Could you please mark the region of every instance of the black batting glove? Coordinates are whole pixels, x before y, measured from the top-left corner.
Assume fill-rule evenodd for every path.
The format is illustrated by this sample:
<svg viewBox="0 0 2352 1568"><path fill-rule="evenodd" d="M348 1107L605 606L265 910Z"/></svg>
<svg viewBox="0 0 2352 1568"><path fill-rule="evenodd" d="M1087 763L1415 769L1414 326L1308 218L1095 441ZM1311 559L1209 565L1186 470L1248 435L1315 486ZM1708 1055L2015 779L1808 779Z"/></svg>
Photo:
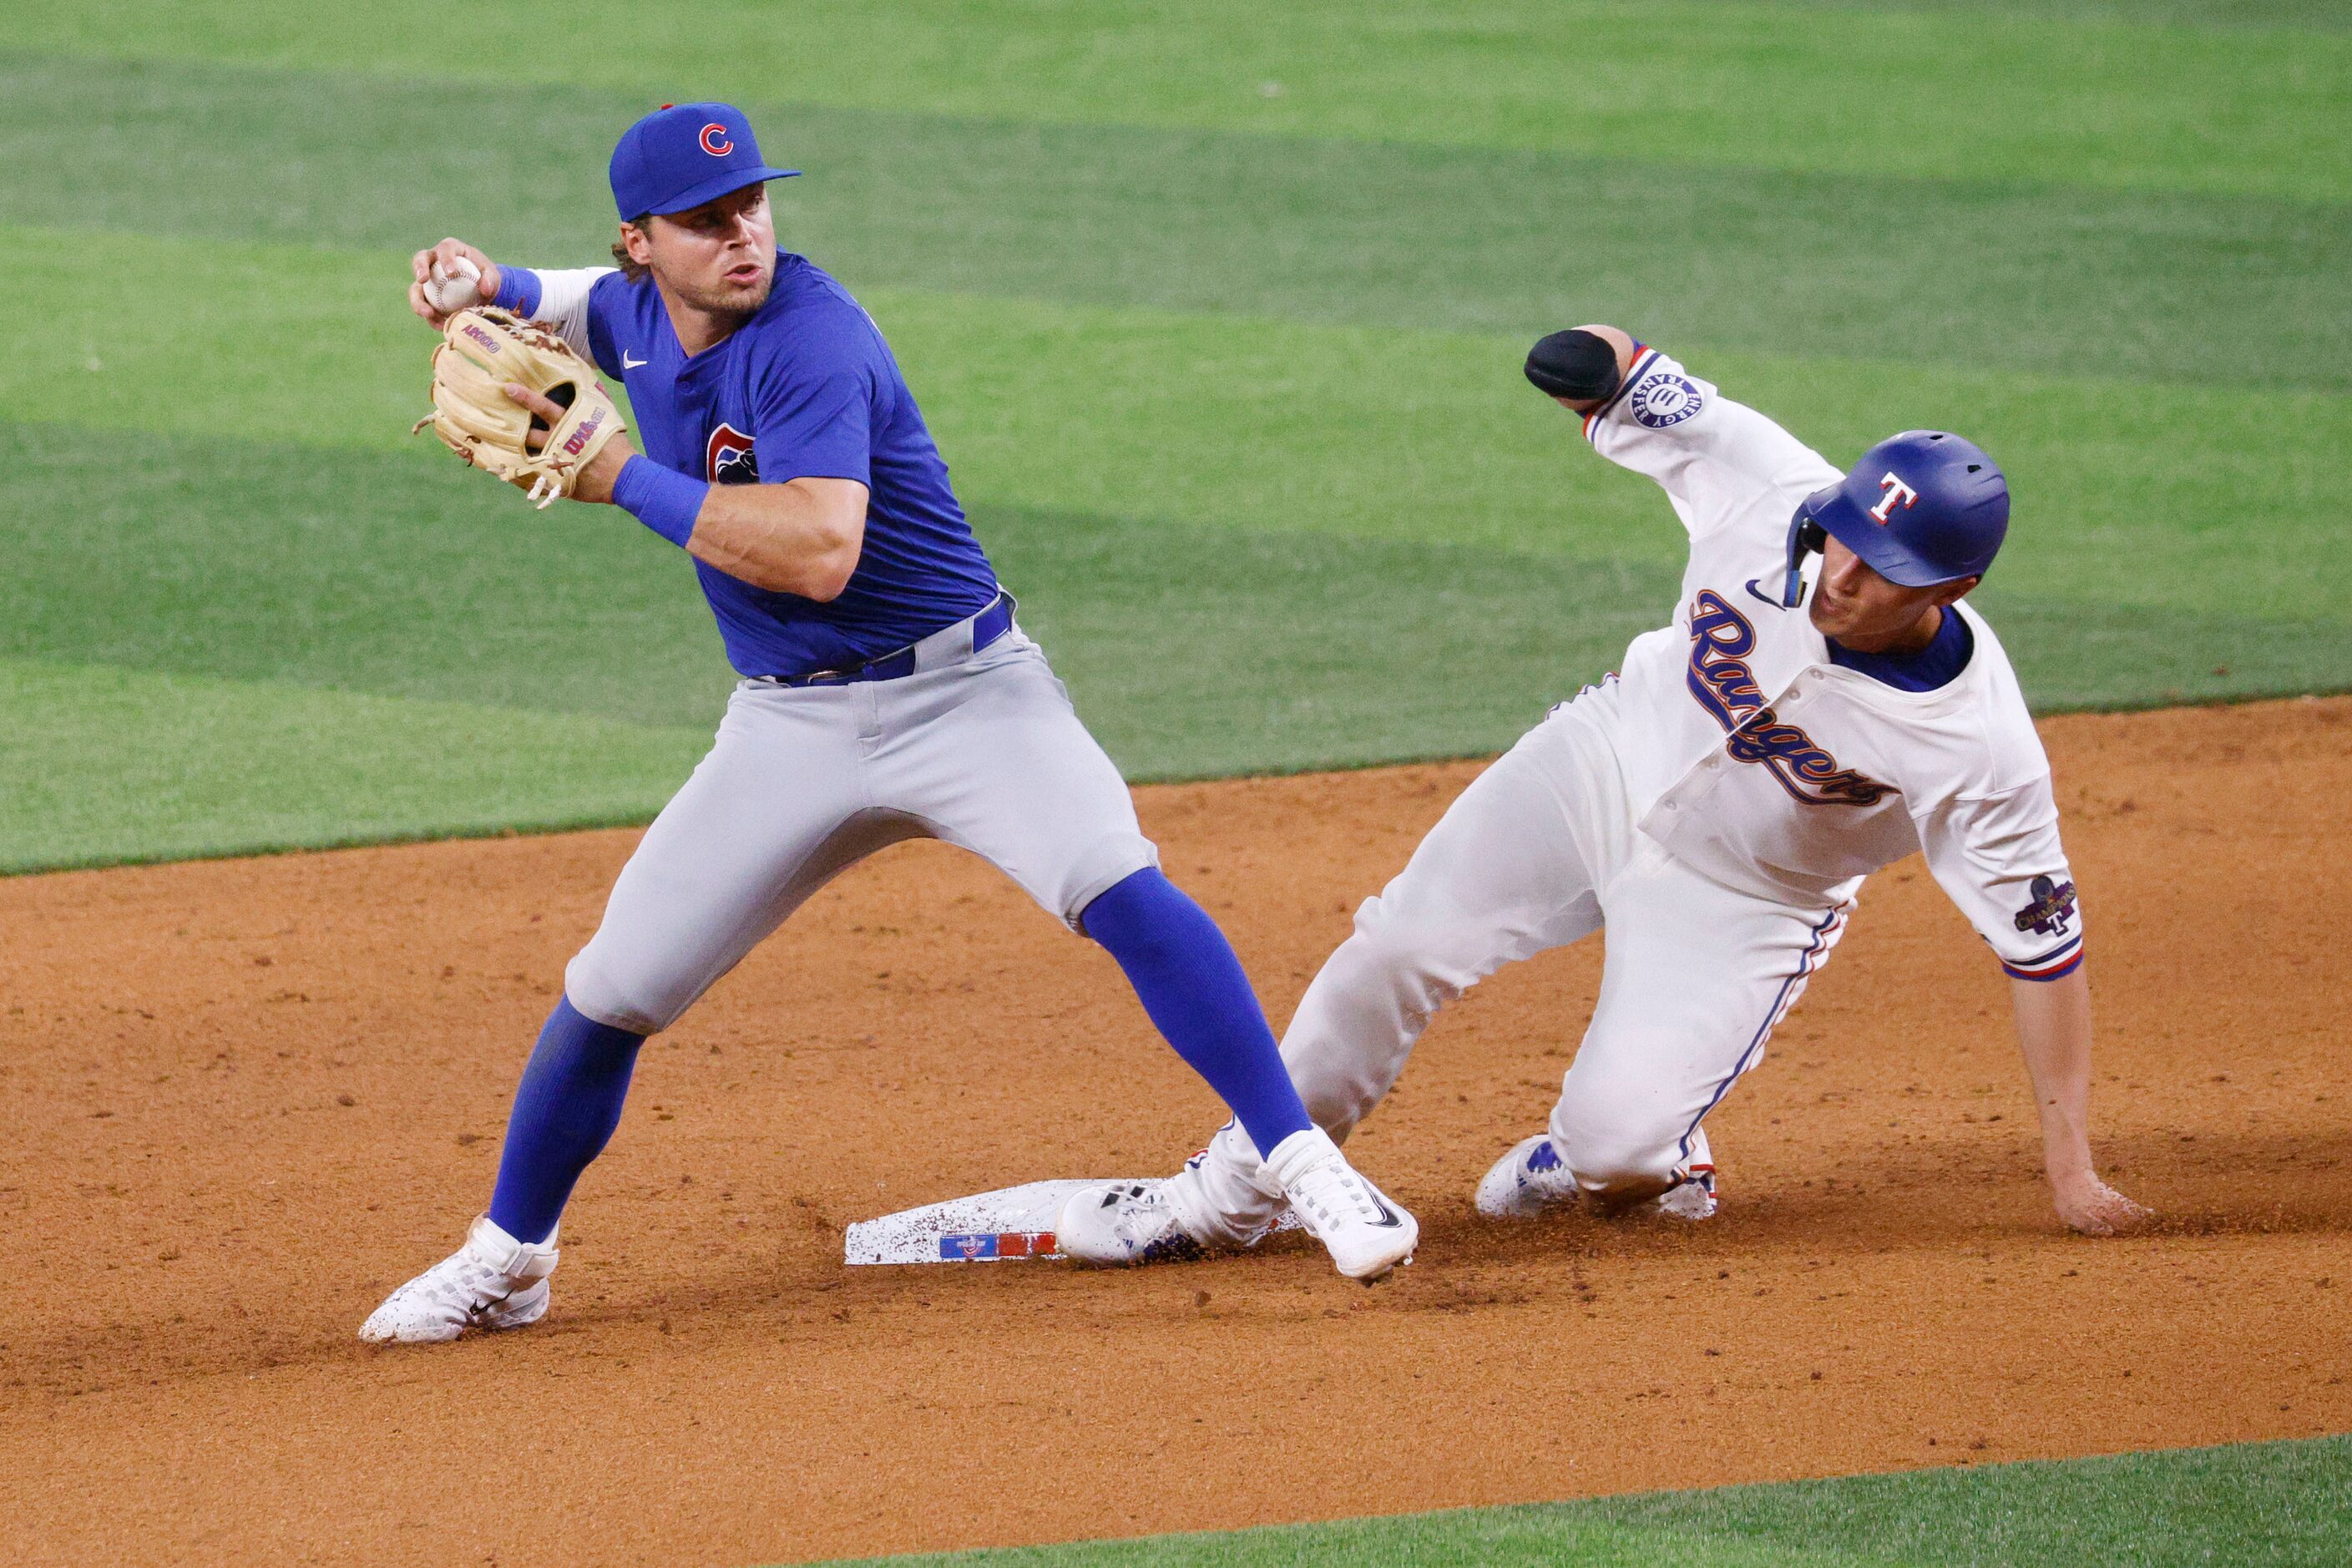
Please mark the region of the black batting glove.
<svg viewBox="0 0 2352 1568"><path fill-rule="evenodd" d="M1605 399L1616 391L1622 380L1614 349L1601 337L1580 328L1551 333L1538 341L1528 353L1524 369L1528 381L1548 395L1580 402Z"/></svg>

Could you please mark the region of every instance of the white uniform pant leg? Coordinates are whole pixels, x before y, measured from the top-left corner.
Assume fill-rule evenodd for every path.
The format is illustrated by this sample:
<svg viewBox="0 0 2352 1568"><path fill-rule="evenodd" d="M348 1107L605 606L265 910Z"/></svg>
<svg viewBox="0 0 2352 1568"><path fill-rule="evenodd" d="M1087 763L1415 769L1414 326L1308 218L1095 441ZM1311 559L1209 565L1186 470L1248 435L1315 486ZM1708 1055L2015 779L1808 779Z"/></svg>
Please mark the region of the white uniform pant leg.
<svg viewBox="0 0 2352 1568"><path fill-rule="evenodd" d="M1843 931L1851 904L1808 910L1727 889L1688 868L1654 843L1643 838L1601 894L1608 934L1600 997L1551 1118L1550 1130L1579 1184L1611 1208L1664 1193L1684 1173L1700 1121L1761 1058L1772 1027L1786 1015Z"/></svg>
<svg viewBox="0 0 2352 1568"><path fill-rule="evenodd" d="M851 863L896 840L921 834L919 823L870 807L859 774L859 736L870 721L872 685L791 689L746 683L732 695L711 751L658 816L617 879L597 933L566 968L566 993L578 1011L598 1022L644 1034L664 1029L814 892Z"/></svg>
<svg viewBox="0 0 2352 1568"><path fill-rule="evenodd" d="M1140 831L1128 784L1076 714L1066 692L1036 646L1016 629L967 661L881 686L883 732L868 761L869 789L876 803L919 816L931 835L979 855L1001 868L1052 915L1075 927L1087 904L1118 881L1158 862L1157 849Z"/></svg>
<svg viewBox="0 0 2352 1568"><path fill-rule="evenodd" d="M1592 859L1604 858L1623 832L1608 825L1623 811L1612 760L1563 711L1528 735L1472 783L1415 850L1405 868L1357 912L1353 932L1323 965L1303 998L1283 1039L1282 1053L1311 1118L1338 1139L1344 1139L1391 1088L1423 1029L1442 1006L1503 964L1578 940L1601 924ZM1258 1183L1259 1152L1238 1125L1229 1122L1191 1168L1202 1214L1186 1202L1186 1218L1226 1241L1251 1240L1278 1212L1282 1202Z"/></svg>

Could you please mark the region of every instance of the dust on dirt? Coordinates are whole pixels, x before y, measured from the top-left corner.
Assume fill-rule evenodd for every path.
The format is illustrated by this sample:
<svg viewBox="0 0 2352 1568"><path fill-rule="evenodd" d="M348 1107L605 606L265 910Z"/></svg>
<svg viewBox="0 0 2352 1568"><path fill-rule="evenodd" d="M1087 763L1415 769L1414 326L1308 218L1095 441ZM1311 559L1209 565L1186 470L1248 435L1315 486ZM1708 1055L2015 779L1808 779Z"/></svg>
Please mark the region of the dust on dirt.
<svg viewBox="0 0 2352 1568"><path fill-rule="evenodd" d="M1914 860L1873 881L1846 941L1753 1074L1709 1121L1727 1201L1707 1225L1479 1222L1468 1194L1490 1159L1543 1121L1596 987L1596 943L1506 971L1442 1018L1354 1152L1425 1225L1419 1263L1377 1290L1348 1285L1310 1248L1124 1275L1030 1263L844 1270L840 1230L850 1219L1039 1176L1164 1172L1207 1136L1222 1112L1159 1042L1111 963L977 862L936 844L896 848L835 884L645 1056L625 1124L566 1218L553 1313L539 1329L434 1351L368 1351L352 1332L386 1289L453 1247L488 1192L508 1099L530 1040L635 835L623 832L420 846L14 879L0 884L0 1499L11 1560L753 1562L1233 1526L1647 1489L2352 1430L2352 1108L2341 1007L2352 984L2352 700L2308 700L2045 723L2087 917L2100 1026L2095 1134L2108 1175L2167 1216L2159 1234L2102 1243L2064 1235L2049 1213L2000 973ZM1276 1016L1475 768L1458 764L1145 790L1140 801L1171 871L1225 922Z"/></svg>

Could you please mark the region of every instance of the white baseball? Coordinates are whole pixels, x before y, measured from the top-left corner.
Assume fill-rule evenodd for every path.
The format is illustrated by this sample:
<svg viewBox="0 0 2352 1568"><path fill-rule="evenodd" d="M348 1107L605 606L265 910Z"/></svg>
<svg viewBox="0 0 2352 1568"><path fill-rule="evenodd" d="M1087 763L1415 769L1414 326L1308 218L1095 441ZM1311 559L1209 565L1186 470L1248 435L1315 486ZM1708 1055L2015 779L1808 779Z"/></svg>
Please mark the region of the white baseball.
<svg viewBox="0 0 2352 1568"><path fill-rule="evenodd" d="M457 256L446 263L436 262L425 288L425 297L435 309L446 314L479 304L479 270L470 260Z"/></svg>

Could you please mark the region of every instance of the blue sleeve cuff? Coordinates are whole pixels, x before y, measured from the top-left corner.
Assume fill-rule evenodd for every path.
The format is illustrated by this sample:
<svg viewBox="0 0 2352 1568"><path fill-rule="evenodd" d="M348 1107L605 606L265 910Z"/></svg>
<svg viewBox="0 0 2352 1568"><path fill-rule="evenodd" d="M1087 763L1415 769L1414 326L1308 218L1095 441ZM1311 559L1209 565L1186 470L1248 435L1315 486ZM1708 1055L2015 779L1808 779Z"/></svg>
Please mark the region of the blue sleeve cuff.
<svg viewBox="0 0 2352 1568"><path fill-rule="evenodd" d="M659 535L683 548L689 539L710 485L667 468L640 454L630 457L614 482L614 501Z"/></svg>
<svg viewBox="0 0 2352 1568"><path fill-rule="evenodd" d="M541 282L536 273L530 269L501 265L501 282L492 303L496 307L507 310L527 320L534 317L540 307L542 296Z"/></svg>

